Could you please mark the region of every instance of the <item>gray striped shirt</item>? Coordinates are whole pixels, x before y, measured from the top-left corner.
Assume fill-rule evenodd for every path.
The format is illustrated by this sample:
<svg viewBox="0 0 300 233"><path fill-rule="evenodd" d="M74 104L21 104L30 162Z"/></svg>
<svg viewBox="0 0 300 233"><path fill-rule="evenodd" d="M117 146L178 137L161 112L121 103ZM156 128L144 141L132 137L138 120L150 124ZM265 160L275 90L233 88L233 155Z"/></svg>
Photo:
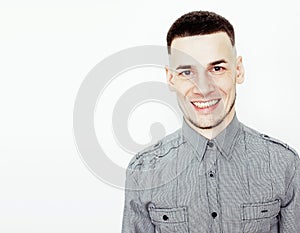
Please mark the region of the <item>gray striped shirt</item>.
<svg viewBox="0 0 300 233"><path fill-rule="evenodd" d="M182 128L164 138L154 145L138 153L131 161L127 170L125 199L122 230L123 233L175 233L206 233L210 232L237 233L275 232L294 233L300 233L300 161L296 152L284 143L247 127L238 121L236 115L229 125L215 138L211 140L206 139L195 131L183 120Z"/></svg>

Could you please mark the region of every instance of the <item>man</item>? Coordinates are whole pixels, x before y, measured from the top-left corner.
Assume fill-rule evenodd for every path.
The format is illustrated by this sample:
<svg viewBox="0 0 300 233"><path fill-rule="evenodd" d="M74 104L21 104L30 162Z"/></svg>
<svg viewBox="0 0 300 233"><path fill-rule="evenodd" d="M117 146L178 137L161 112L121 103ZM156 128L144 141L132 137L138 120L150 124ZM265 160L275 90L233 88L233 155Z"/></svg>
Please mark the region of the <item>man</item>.
<svg viewBox="0 0 300 233"><path fill-rule="evenodd" d="M234 30L231 24L223 17L212 12L198 11L186 14L177 19L171 27L167 36L170 64L166 69L167 82L171 90L176 92L178 102L184 116L182 128L164 138L154 145L137 154L131 161L127 170L125 202L122 233L131 233L178 232L201 233L211 232L238 233L247 232L300 233L300 161L296 152L284 143L247 127L238 121L235 111L236 85L244 82L244 71L242 58L236 56Z"/></svg>

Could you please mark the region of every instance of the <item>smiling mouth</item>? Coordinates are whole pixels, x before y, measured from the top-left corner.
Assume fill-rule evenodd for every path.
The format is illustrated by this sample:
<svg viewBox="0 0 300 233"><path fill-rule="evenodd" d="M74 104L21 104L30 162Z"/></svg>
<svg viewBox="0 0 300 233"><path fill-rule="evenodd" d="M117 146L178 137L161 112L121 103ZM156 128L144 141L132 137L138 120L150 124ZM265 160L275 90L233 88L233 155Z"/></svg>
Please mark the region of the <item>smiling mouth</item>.
<svg viewBox="0 0 300 233"><path fill-rule="evenodd" d="M217 104L218 102L219 104L220 99L213 99L215 100L203 101L195 101L191 102L192 104L198 108L202 109L209 108Z"/></svg>

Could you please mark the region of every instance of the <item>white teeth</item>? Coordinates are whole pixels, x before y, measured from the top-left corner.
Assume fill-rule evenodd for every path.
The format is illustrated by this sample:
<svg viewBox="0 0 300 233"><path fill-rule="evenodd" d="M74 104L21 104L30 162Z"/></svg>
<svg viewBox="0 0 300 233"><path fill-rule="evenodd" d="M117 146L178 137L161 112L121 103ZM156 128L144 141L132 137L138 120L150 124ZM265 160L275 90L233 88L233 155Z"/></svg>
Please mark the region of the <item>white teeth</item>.
<svg viewBox="0 0 300 233"><path fill-rule="evenodd" d="M212 101L202 102L192 102L193 104L199 108L206 108L214 105L220 100L210 100Z"/></svg>

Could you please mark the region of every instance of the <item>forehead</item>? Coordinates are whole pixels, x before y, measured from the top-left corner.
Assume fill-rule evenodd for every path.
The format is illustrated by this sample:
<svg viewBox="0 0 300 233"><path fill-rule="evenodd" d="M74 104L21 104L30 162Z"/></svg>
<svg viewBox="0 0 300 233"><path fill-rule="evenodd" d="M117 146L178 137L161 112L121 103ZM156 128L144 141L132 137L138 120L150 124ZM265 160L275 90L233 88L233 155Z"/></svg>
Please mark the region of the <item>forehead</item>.
<svg viewBox="0 0 300 233"><path fill-rule="evenodd" d="M233 61L235 53L233 52L235 51L228 36L225 32L212 33L214 34L181 37L177 38L172 41L171 48L170 62L174 64L184 63L200 63L201 65L205 65L218 60L223 59L227 61Z"/></svg>

